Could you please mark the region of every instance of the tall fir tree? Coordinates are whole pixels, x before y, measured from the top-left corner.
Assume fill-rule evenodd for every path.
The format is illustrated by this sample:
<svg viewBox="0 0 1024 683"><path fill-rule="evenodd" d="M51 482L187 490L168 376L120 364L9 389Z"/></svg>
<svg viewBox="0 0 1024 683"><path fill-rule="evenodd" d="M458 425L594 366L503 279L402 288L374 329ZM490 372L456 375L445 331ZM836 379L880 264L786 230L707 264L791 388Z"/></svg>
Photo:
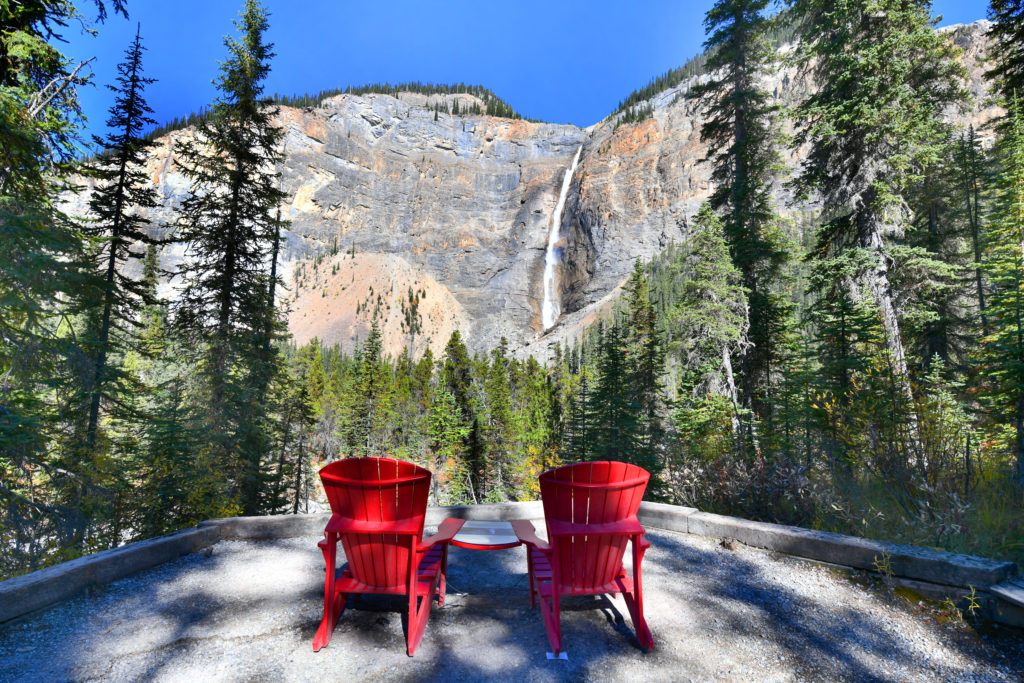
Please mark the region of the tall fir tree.
<svg viewBox="0 0 1024 683"><path fill-rule="evenodd" d="M708 79L693 88L690 92L708 101L707 116L701 130L702 139L709 143L709 157L714 162L713 179L718 184L711 198L712 205L721 212L733 260L740 272L747 293L750 322L748 331L749 341L740 359L740 386L744 406L763 419L768 419L771 371L780 354L779 338L791 311L786 299L777 291L779 275L789 255L779 227L781 220L774 206L772 187L781 167L777 145L781 137L777 122L780 109L762 83L771 70L775 56L768 36L770 21L764 14L768 0L718 0L705 17Z"/></svg>
<svg viewBox="0 0 1024 683"><path fill-rule="evenodd" d="M667 409L664 398L665 351L659 329L659 323L656 311L651 299L649 283L642 264L637 259L632 273L625 287L627 297L625 314L628 385L633 393L633 401L639 422L639 431L636 445L631 461L647 469L654 479L656 488L658 474L660 470L665 436L663 419Z"/></svg>
<svg viewBox="0 0 1024 683"><path fill-rule="evenodd" d="M988 16L993 23L988 32L990 44L989 61L991 68L984 75L994 83L1002 101L1008 104L1015 96L1019 98L1024 97L1024 0L991 0Z"/></svg>
<svg viewBox="0 0 1024 683"><path fill-rule="evenodd" d="M598 343L595 386L587 407L589 429L592 435L592 447L587 455L589 460L615 460L630 461L636 450L640 435L640 417L637 410L639 406L634 402L633 389L629 384L625 331L622 326L612 322L603 326L599 325L597 337Z"/></svg>
<svg viewBox="0 0 1024 683"><path fill-rule="evenodd" d="M693 237L685 249L672 247L666 256L668 274L664 276L671 303L665 315L665 327L669 353L680 375L677 381L677 407L700 406L708 396L722 397L728 406L732 437L736 446L743 451L750 450L745 446L748 435L742 427L745 418L737 390L731 359L739 354L745 342L747 329L746 296L739 271L732 262L720 217L705 203L695 217Z"/></svg>
<svg viewBox="0 0 1024 683"><path fill-rule="evenodd" d="M1009 103L1009 110L999 143L999 159L1001 170L996 181L996 200L993 219L987 237L988 256L986 270L992 289L990 299L990 328L984 340L983 373L986 380L986 394L997 420L1008 420L1014 427L1014 437L1011 449L1016 460L1016 474L1019 486L1024 487L1024 100L1015 96Z"/></svg>
<svg viewBox="0 0 1024 683"><path fill-rule="evenodd" d="M80 115L77 87L87 82L85 63L73 63L61 52L66 28L84 17L71 1L26 0L0 4L0 243L5 251L0 263L0 508L6 512L0 526L0 540L10 552L4 552L3 568L22 569L79 551L89 516L81 504L82 489L90 485L86 464L70 455L63 441L78 414L71 402L81 396L84 351L60 321L73 319L81 290L96 285L84 259L83 238L78 226L59 209L58 194L71 187ZM126 14L122 0L95 3L99 23L106 18L108 5L118 14ZM43 477L49 482L44 489L31 484Z"/></svg>
<svg viewBox="0 0 1024 683"><path fill-rule="evenodd" d="M963 66L949 37L935 31L928 0L853 0L792 0L791 5L805 29L800 51L803 65L814 74L817 87L796 109L799 130L794 144L808 146L808 153L797 182L801 188L817 190L823 203L823 215L833 239L829 255L852 249L866 253L865 267L859 277L874 299L900 394L907 405L914 405L901 322L891 276L891 243L909 224L907 192L921 181L928 167L947 150L948 126L941 114L966 99ZM917 442L917 427L911 424L910 441Z"/></svg>
<svg viewBox="0 0 1024 683"><path fill-rule="evenodd" d="M142 37L139 28L125 55L125 60L118 65L117 86L107 86L116 95L106 124L110 131L104 138L94 137L94 142L102 151L92 166L91 173L99 180L89 203L96 221L86 230L101 246L96 255L103 284L101 295L99 328L96 332L92 378L88 385L88 410L86 432L87 449L91 451L95 445L101 400L117 390L118 371L110 366L110 358L124 350L125 342L134 336L133 327L137 324L136 311L151 303L147 296L150 287L144 280L130 276L125 266L130 259L142 259L146 253L133 250L138 245L150 245L156 242L144 229L149 222L140 211L157 206L156 192L144 167L147 153L153 143L144 138L145 129L156 123L149 115L153 112L144 99L144 89L155 80L142 75Z"/></svg>
<svg viewBox="0 0 1024 683"><path fill-rule="evenodd" d="M985 301L985 289L983 284L981 235L982 211L981 200L982 188L987 176L985 160L973 124L961 135L957 149L956 170L958 177L959 195L963 204L972 250L972 258L978 311L982 329L987 327L987 315Z"/></svg>
<svg viewBox="0 0 1024 683"><path fill-rule="evenodd" d="M272 290L267 266L281 226L275 210L284 198L273 170L281 157L279 145L284 132L272 122L276 111L263 93L263 83L269 72L273 46L263 41L268 25L266 9L257 0L248 0L236 25L241 37L224 39L230 56L222 63L217 85L220 94L206 117L198 122L195 136L181 142L177 151L183 173L190 182L191 195L183 202L177 228L182 240L188 243L188 258L178 271L185 284L177 306L179 325L203 352L197 368L211 454L232 484L231 500L249 515L258 512L261 462L268 451L266 406L258 400L267 370L262 358L268 328L277 312L267 293Z"/></svg>

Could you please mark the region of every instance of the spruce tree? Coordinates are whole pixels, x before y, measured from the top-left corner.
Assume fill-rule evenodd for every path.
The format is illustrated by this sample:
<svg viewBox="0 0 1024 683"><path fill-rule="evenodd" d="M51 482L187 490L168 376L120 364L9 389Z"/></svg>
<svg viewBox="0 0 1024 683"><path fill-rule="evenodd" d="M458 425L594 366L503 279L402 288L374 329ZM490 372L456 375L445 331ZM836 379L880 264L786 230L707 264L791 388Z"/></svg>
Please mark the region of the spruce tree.
<svg viewBox="0 0 1024 683"><path fill-rule="evenodd" d="M513 453L514 439L514 430L512 408L512 389L509 382L510 360L507 355L507 340L502 337L501 344L492 350L490 365L483 365L485 411L483 435L487 450L485 458L486 465L484 485L482 495L485 502L500 502L512 499L518 488L514 464L516 458L522 458L522 453Z"/></svg>
<svg viewBox="0 0 1024 683"><path fill-rule="evenodd" d="M445 380L442 376L431 392L430 405L427 424L428 447L433 475L433 496L436 504L448 505L457 504L465 504L471 502L469 474L463 454L464 443L469 431L462 420L454 397L445 384Z"/></svg>
<svg viewBox="0 0 1024 683"><path fill-rule="evenodd" d="M736 445L744 450L750 432L741 427L748 417L741 407L731 360L738 355L745 342L747 325L746 299L739 271L732 262L720 217L705 203L693 221L693 234L686 249L673 248L668 251L669 270L667 287L672 304L666 316L665 327L669 353L679 371L677 405L681 408L703 405L705 397L718 396L728 404L732 435Z"/></svg>
<svg viewBox="0 0 1024 683"><path fill-rule="evenodd" d="M391 401L392 380L387 361L382 354L382 339L376 315L373 317L370 333L361 348L360 359L354 389L355 413L350 436L350 454L354 456L379 456L384 455L381 449L384 441L382 434L386 423Z"/></svg>
<svg viewBox="0 0 1024 683"><path fill-rule="evenodd" d="M93 375L90 382L86 434L87 448L91 451L95 444L101 399L116 390L117 372L109 367L109 359L123 348L121 337L134 335L131 328L136 322L135 312L147 303L147 283L128 274L125 265L131 259L141 259L145 254L132 249L137 244L150 245L156 242L144 229L149 222L139 211L157 206L156 193L144 168L147 152L153 143L144 138L145 127L155 124L143 95L145 87L155 80L142 75L142 47L139 29L125 53L125 60L118 65L117 86L107 86L116 96L106 123L110 131L105 138L94 137L95 143L102 151L90 171L99 180L89 204L96 221L86 231L102 244L97 254L99 271L103 281L100 320L95 342Z"/></svg>
<svg viewBox="0 0 1024 683"><path fill-rule="evenodd" d="M625 330L613 322L598 328L598 354L596 368L596 383L587 406L589 427L593 434L592 447L587 454L588 460L619 460L629 462L634 460L640 435L638 405L634 400L633 389L629 384L629 375L626 356Z"/></svg>
<svg viewBox="0 0 1024 683"><path fill-rule="evenodd" d="M982 268L981 221L981 203L982 185L986 174L983 154L973 126L971 124L966 135L962 135L959 141L956 167L959 177L960 195L964 208L971 241L978 311L982 329L988 328Z"/></svg>
<svg viewBox="0 0 1024 683"><path fill-rule="evenodd" d="M1015 96L1019 98L1024 97L1024 0L990 0L988 17L993 23L987 34L990 42L989 61L991 68L985 73L985 77L994 83L1003 102L1008 104Z"/></svg>
<svg viewBox="0 0 1024 683"><path fill-rule="evenodd" d="M784 297L777 292L780 271L788 258L772 196L772 186L780 167L780 157L776 148L780 135L777 124L779 109L761 83L772 67L773 51L768 37L769 21L764 13L768 0L719 0L706 14L704 25L709 37L705 44L709 79L691 88L691 93L707 101L707 117L701 128L702 139L709 143L709 157L714 165L712 179L718 184L711 198L712 206L721 212L733 262L740 271L747 293L750 322L748 332L749 340L741 359L741 385L743 405L764 419L768 419L771 369L778 359L780 330L788 320L790 309Z"/></svg>
<svg viewBox="0 0 1024 683"><path fill-rule="evenodd" d="M1016 460L1016 473L1019 485L1024 487L1024 105L1020 98L1013 97L999 143L999 160L1001 167L996 183L996 202L992 223L987 235L988 257L985 270L992 285L990 301L990 331L984 339L983 375L987 385L986 396L998 421L1008 420L1014 427L1012 451Z"/></svg>
<svg viewBox="0 0 1024 683"><path fill-rule="evenodd" d="M68 544L79 544L89 519L82 505L82 490L92 485L86 468L65 442L79 416L78 406L66 399L81 396L85 352L59 320L76 320L81 292L97 285L86 263L81 230L59 207L58 194L68 188L75 168L75 143L80 116L77 87L87 82L85 63L71 63L60 50L65 28L83 18L71 1L25 0L0 4L0 242L4 251L0 264L0 506L5 512L0 539L5 548L0 570L19 570L48 561L53 551L65 552ZM95 3L98 21L104 21L109 4L117 14L125 14L123 0ZM49 485L43 489L33 483L45 478Z"/></svg>
<svg viewBox="0 0 1024 683"><path fill-rule="evenodd" d="M222 63L217 85L220 94L206 117L198 122L194 137L185 138L177 150L183 173L191 184L191 194L183 203L178 223L179 234L188 244L188 258L178 271L185 284L178 303L178 323L202 353L197 369L211 455L234 485L232 496L248 515L258 511L261 462L268 449L266 407L258 398L268 370L262 358L270 318L275 317L274 302L269 300L271 278L267 268L280 224L275 210L284 198L272 170L280 160L279 144L284 132L272 123L276 110L263 95L263 82L269 72L272 46L264 42L268 13L257 0L248 0L236 25L242 37L224 39L230 56Z"/></svg>
<svg viewBox="0 0 1024 683"><path fill-rule="evenodd" d="M856 0L848 3L831 0L793 0L792 6L805 28L800 50L804 66L813 73L817 88L796 110L799 129L794 144L810 146L797 185L818 191L823 205L822 213L831 227L832 253L853 249L868 255L860 278L874 298L900 394L907 405L914 405L899 311L891 277L891 241L908 226L908 191L921 180L930 163L945 151L949 130L941 115L947 107L960 104L965 98L963 68L956 58L957 52L948 36L936 32L928 0ZM917 427L911 424L910 439L917 442Z"/></svg>
<svg viewBox="0 0 1024 683"><path fill-rule="evenodd" d="M628 373L628 385L632 390L639 426L636 447L631 461L647 469L656 478L660 469L660 454L663 450L665 433L662 421L666 409L664 395L665 352L661 337L657 315L651 301L649 284L642 265L638 259L634 265L634 269L625 287L627 297L625 318Z"/></svg>

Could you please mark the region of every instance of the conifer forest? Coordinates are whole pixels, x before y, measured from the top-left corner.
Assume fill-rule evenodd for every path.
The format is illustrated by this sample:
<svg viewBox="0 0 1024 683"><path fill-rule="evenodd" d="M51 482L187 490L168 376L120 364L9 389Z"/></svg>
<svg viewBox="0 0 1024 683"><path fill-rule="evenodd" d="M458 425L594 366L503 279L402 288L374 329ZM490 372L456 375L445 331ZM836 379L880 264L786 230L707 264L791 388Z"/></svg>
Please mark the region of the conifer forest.
<svg viewBox="0 0 1024 683"><path fill-rule="evenodd" d="M85 142L77 97L86 70L62 53L61 34L82 16L107 22L132 10L127 0L0 1L0 579L221 516L318 511L318 467L342 457L387 456L412 461L434 472L431 505L536 500L538 473L563 463L622 459L652 472L647 498L721 513L1024 562L1024 1L990 0L986 78L1000 114L982 130L959 127L942 113L967 106L966 75L949 35L937 31L929 0L791 0L774 16L767 0L719 0L707 14L703 54L624 99L612 115L623 128L649 117L652 95L698 75L687 95L705 111L701 132L713 167L714 192L689 222L691 237L636 265L611 311L544 363L503 344L473 353L457 330L439 352L414 352L423 293L409 289L402 311L410 345L399 355L386 354L377 322L353 350L317 341L296 345L285 324L289 284L279 271L283 236L279 105L311 106L337 93L468 93L486 104L462 114L520 119L511 106L481 86L375 85L286 98L263 90L276 56L265 35L272 18L258 0L246 0L206 78L215 78L218 97L198 114L160 127L148 103L144 25L126 48L109 96L107 134ZM159 203L142 165L157 136L187 125L195 130L174 152L191 189L168 226L149 225L140 212ZM763 77L784 62L797 65L819 84L793 108L781 108L763 87ZM81 191L83 177L94 183L87 216L69 215L64 197ZM164 272L156 254L169 243L183 245L189 258ZM781 159L801 149L799 171L786 174ZM179 285L171 297L159 285L172 276Z"/></svg>

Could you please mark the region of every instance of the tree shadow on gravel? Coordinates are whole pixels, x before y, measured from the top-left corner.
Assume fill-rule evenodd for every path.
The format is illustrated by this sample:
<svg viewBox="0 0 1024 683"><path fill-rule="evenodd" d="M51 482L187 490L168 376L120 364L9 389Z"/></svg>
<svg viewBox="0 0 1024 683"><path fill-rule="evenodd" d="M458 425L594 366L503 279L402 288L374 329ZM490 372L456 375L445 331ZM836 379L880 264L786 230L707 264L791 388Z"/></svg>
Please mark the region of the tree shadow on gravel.
<svg viewBox="0 0 1024 683"><path fill-rule="evenodd" d="M649 536L656 551L646 577L699 576L699 590L688 590L681 582L665 581L658 589L675 600L691 604L710 614L715 614L729 633L753 639L766 639L785 649L794 660L803 663L808 670L800 674L863 681L891 680L882 672L873 670L865 659L872 658L946 678L964 674L956 669L938 669L935 664L910 649L910 643L890 631L884 620L859 610L831 605L825 600L812 600L788 588L761 568L728 551L699 549L668 533ZM963 654L976 658L980 653L977 649L962 648ZM951 644L949 638L942 638L943 646ZM805 571L814 571L808 564Z"/></svg>
<svg viewBox="0 0 1024 683"><path fill-rule="evenodd" d="M539 608L529 606L524 548L488 551L450 549L447 604L433 606L423 640L414 658L405 656L407 601L402 597L368 595L347 604L327 648L313 654L311 644L322 614L324 565L314 538L219 544L211 556L191 555L120 581L0 629L0 680L74 680L93 676L147 680L177 674L208 661L210 678L313 679L325 673L332 679L546 680L631 678L673 680L723 677L706 649L715 646L727 657L740 645L763 642L766 651L784 651L790 661L804 663L789 674L797 677L881 681L887 676L871 666L872 659L934 676L956 677L960 670L931 668L876 616L803 595L781 584L763 565L724 550L704 548L681 535L653 531L644 569L645 602L656 649L642 653L620 598L580 596L563 601L562 630L569 661L547 661L549 647ZM717 645L706 639L695 623L679 624L677 615L691 615L714 615L707 634L722 639ZM780 673L769 664L759 675ZM32 652L17 652L24 643L33 646ZM216 669L238 662L239 670Z"/></svg>

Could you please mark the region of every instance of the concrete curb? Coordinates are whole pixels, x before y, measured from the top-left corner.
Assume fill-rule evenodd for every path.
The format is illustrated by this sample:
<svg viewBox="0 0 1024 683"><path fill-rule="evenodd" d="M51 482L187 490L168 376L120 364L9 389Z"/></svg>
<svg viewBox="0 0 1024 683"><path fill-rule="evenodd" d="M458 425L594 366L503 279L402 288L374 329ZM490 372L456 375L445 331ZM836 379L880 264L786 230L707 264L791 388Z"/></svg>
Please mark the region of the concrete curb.
<svg viewBox="0 0 1024 683"><path fill-rule="evenodd" d="M220 539L216 529L195 528L93 554L0 582L0 623L66 599L92 585L107 583L169 561L212 545Z"/></svg>
<svg viewBox="0 0 1024 683"><path fill-rule="evenodd" d="M878 541L835 533L749 520L703 512L690 508L644 502L640 506L639 520L649 526L716 538L732 538L749 546L767 549L786 554L864 570L877 571L875 564L887 555L894 576L932 583L982 590L1015 576L1018 571L1014 563L929 549L916 546Z"/></svg>
<svg viewBox="0 0 1024 683"><path fill-rule="evenodd" d="M891 580L896 585L910 589L933 601L951 598L963 609L969 595L978 601L983 618L1024 628L1024 610L989 593L987 589L1016 575L1018 570L1014 563L832 533L701 512L695 509L658 503L645 502L640 505L639 520L644 526L715 538L731 538L747 545L830 565L878 573L876 563L888 561L892 573Z"/></svg>
<svg viewBox="0 0 1024 683"><path fill-rule="evenodd" d="M998 621L1017 623L1017 610L1008 610L1009 620L1002 618L1001 606L984 589L1016 575L1016 566L1012 563L854 537L701 512L693 508L647 502L640 505L639 520L647 527L718 538L732 538L745 544L811 560L875 572L875 561L888 555L894 579L929 597L948 596L959 598L973 586L995 607L990 611ZM203 521L196 528L108 550L0 582L0 623L67 599L88 586L110 582L213 545L220 540L261 540L320 535L330 514L310 514L228 518ZM428 508L425 525L433 528L445 518L506 520L515 519L544 520L541 501Z"/></svg>

